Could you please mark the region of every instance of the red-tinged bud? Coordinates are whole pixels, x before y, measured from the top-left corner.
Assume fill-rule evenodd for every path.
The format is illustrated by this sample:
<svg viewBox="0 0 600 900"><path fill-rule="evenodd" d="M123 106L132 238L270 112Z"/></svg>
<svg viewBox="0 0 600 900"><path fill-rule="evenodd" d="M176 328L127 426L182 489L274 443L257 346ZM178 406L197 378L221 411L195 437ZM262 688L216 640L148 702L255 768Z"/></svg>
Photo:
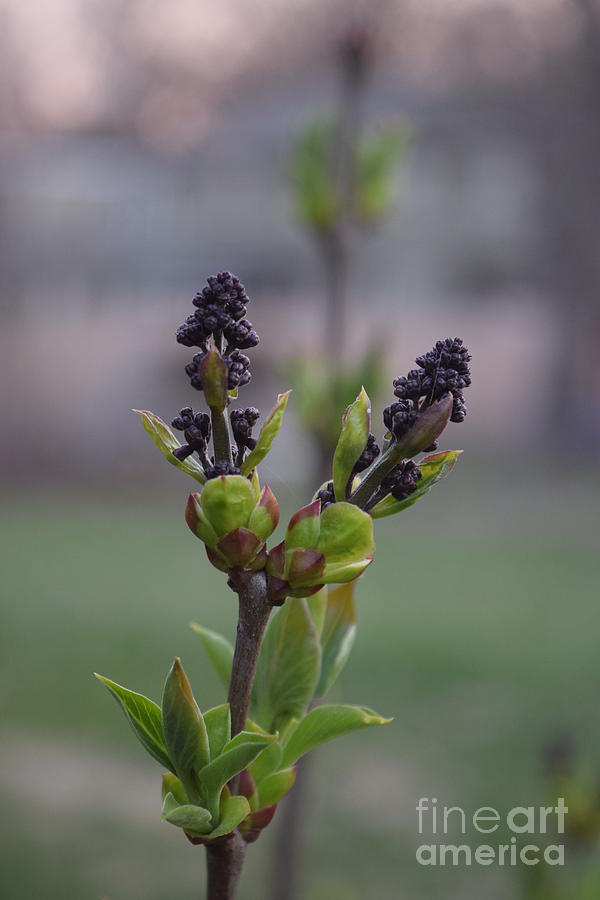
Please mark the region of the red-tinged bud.
<svg viewBox="0 0 600 900"><path fill-rule="evenodd" d="M243 568L253 559L261 543L259 538L251 531L245 528L239 528L220 538L217 544L217 548L224 557L225 557L232 567L238 567Z"/></svg>
<svg viewBox="0 0 600 900"><path fill-rule="evenodd" d="M289 587L287 595L294 598L306 598L315 594L325 586L322 584L300 587Z"/></svg>
<svg viewBox="0 0 600 900"><path fill-rule="evenodd" d="M284 580L285 578L285 542L281 542L269 551L267 561L267 573L271 576Z"/></svg>
<svg viewBox="0 0 600 900"><path fill-rule="evenodd" d="M228 573L231 567L219 551L213 549L205 544L205 548L207 556L212 565L221 571Z"/></svg>
<svg viewBox="0 0 600 900"><path fill-rule="evenodd" d="M292 587L306 584L315 583L325 571L326 564L326 560L324 555L315 550L299 548L286 553L286 559L287 579Z"/></svg>
<svg viewBox="0 0 600 900"><path fill-rule="evenodd" d="M320 528L320 522L321 502L319 498L296 511L291 518L288 525L285 541L286 550L290 550L294 548L313 548L317 544Z"/></svg>
<svg viewBox="0 0 600 900"><path fill-rule="evenodd" d="M269 825L273 818L278 805L274 804L252 813L240 824L239 829L243 836L246 843L254 843L258 838L263 830Z"/></svg>
<svg viewBox="0 0 600 900"><path fill-rule="evenodd" d="M290 587L287 581L273 576L269 576L267 586L269 598L273 606L281 606L290 594Z"/></svg>
<svg viewBox="0 0 600 900"><path fill-rule="evenodd" d="M248 770L244 769L239 776L237 793L242 795L249 799L253 796L256 790L256 786L254 780Z"/></svg>
<svg viewBox="0 0 600 900"><path fill-rule="evenodd" d="M248 564L246 568L252 571L259 571L265 568L267 561L267 549L264 543L263 545L252 561Z"/></svg>
<svg viewBox="0 0 600 900"><path fill-rule="evenodd" d="M186 522L192 533L203 541L209 546L214 547L217 541L217 534L207 519L202 509L201 500L201 496L198 492L190 494L186 505L185 516Z"/></svg>
<svg viewBox="0 0 600 900"><path fill-rule="evenodd" d="M264 541L271 535L279 523L280 513L278 502L274 494L268 485L265 485L261 493L257 504L250 516L248 523L248 527Z"/></svg>

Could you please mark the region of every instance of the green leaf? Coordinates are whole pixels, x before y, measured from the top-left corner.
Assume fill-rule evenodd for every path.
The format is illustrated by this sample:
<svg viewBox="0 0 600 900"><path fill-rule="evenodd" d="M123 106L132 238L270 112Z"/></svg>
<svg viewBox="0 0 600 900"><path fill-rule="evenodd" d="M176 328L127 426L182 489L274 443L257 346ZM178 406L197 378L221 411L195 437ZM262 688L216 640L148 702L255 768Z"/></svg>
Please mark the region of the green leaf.
<svg viewBox="0 0 600 900"><path fill-rule="evenodd" d="M220 805L220 821L218 826L206 835L207 840L212 840L231 833L250 814L250 807L247 798L243 796L235 795L237 796L225 796Z"/></svg>
<svg viewBox="0 0 600 900"><path fill-rule="evenodd" d="M198 773L198 780L202 793L204 802L214 816L218 815L219 799L222 789L230 780L244 769L256 758L263 748L276 739L276 735L270 735L247 732L241 732L225 745L220 756L213 760Z"/></svg>
<svg viewBox="0 0 600 900"><path fill-rule="evenodd" d="M240 528L246 528L251 514L256 504L253 488L250 481L241 475L229 475L211 479L204 487L200 495L201 506L206 518L218 536L223 536Z"/></svg>
<svg viewBox="0 0 600 900"><path fill-rule="evenodd" d="M260 494L258 502L250 516L248 524L248 528L263 542L270 536L278 525L280 513L278 501L268 485L265 486Z"/></svg>
<svg viewBox="0 0 600 900"><path fill-rule="evenodd" d="M196 802L199 798L196 775L209 762L210 756L208 735L203 718L194 698L190 684L179 661L176 657L165 683L162 701L162 726L166 747L175 767L176 774L182 782L190 799Z"/></svg>
<svg viewBox="0 0 600 900"><path fill-rule="evenodd" d="M383 718L369 708L364 707L341 705L323 705L315 708L302 720L284 748L282 763L282 767L288 767L297 761L302 755L316 747L334 738L353 731L371 726L388 724L391 720Z"/></svg>
<svg viewBox="0 0 600 900"><path fill-rule="evenodd" d="M314 548L318 540L320 528L321 503L318 499L297 510L292 516L288 524L285 539L285 548L288 553L291 549Z"/></svg>
<svg viewBox="0 0 600 900"><path fill-rule="evenodd" d="M134 732L148 753L162 765L174 773L175 769L169 757L163 737L161 718L161 711L158 705L141 694L133 692L103 676L94 673L96 678L104 684L112 695L120 705Z"/></svg>
<svg viewBox="0 0 600 900"><path fill-rule="evenodd" d="M211 815L207 809L193 804L179 804L172 793L168 793L164 799L162 811L162 818L171 824L181 828L193 835L203 836L210 831Z"/></svg>
<svg viewBox="0 0 600 900"><path fill-rule="evenodd" d="M326 693L335 681L346 663L352 648L355 639L357 627L356 605L354 595L355 581L329 590L324 624L321 638L322 654L321 673L315 696L319 697Z"/></svg>
<svg viewBox="0 0 600 900"><path fill-rule="evenodd" d="M249 766L249 771L255 783L258 784L271 774L279 769L282 756L282 746L278 740L266 747Z"/></svg>
<svg viewBox="0 0 600 900"><path fill-rule="evenodd" d="M324 555L327 565L344 564L357 562L371 556L374 551L374 545L372 521L370 516L353 504L345 502L340 502L328 505L321 515L321 524L319 538L315 549Z"/></svg>
<svg viewBox="0 0 600 900"><path fill-rule="evenodd" d="M218 633L196 623L191 623L190 626L195 633L199 635L208 658L223 685L228 688L231 678L234 649L227 639Z"/></svg>
<svg viewBox="0 0 600 900"><path fill-rule="evenodd" d="M259 808L270 806L277 803L290 791L294 784L296 776L296 771L295 767L291 767L274 773L266 778L260 785L258 789L259 801Z"/></svg>
<svg viewBox="0 0 600 900"><path fill-rule="evenodd" d="M370 400L363 386L354 403L347 407L342 420L342 430L335 450L333 462L333 481L336 500L346 500L346 491L355 465L365 447L368 438L370 425L371 405Z"/></svg>
<svg viewBox="0 0 600 900"><path fill-rule="evenodd" d="M183 785L176 775L172 774L171 771L163 774L161 793L163 803L168 793L171 793L175 799L180 805L187 804L189 801Z"/></svg>
<svg viewBox="0 0 600 900"><path fill-rule="evenodd" d="M209 739L210 755L211 761L221 754L226 744L230 741L231 731L231 716L229 703L226 703L213 708L203 713L204 721Z"/></svg>
<svg viewBox="0 0 600 900"><path fill-rule="evenodd" d="M277 401L262 427L258 437L256 445L243 463L241 469L242 475L249 475L252 471L266 456L270 450L275 437L280 429L283 417L291 391L288 391L278 395Z"/></svg>
<svg viewBox="0 0 600 900"><path fill-rule="evenodd" d="M317 632L306 601L302 599L289 598L269 622L260 652L253 690L253 702L254 716L260 725L268 729L279 728L286 717L301 716L312 698L319 677L321 651Z"/></svg>
<svg viewBox="0 0 600 900"><path fill-rule="evenodd" d="M200 463L193 455L180 462L173 454L173 450L182 446L171 430L164 421L149 410L132 410L139 414L144 428L160 451L171 464L192 477L202 484L206 482L204 471Z"/></svg>
<svg viewBox="0 0 600 900"><path fill-rule="evenodd" d="M375 506L371 511L371 517L376 518L381 518L395 514L413 505L430 491L432 487L450 473L462 451L451 450L433 454L424 458L419 465L422 473L422 478L418 481L416 490L407 498L401 501L396 500L390 495Z"/></svg>
<svg viewBox="0 0 600 900"><path fill-rule="evenodd" d="M307 599L307 603L314 622L317 633L320 637L323 629L328 599L328 588L325 586Z"/></svg>

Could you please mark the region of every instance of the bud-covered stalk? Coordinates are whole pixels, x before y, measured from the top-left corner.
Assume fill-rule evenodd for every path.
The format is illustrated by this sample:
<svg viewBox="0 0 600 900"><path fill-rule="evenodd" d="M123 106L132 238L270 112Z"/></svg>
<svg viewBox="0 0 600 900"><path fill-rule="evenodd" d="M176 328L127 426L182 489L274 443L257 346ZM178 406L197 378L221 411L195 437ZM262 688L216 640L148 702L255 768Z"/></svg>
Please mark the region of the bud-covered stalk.
<svg viewBox="0 0 600 900"><path fill-rule="evenodd" d="M332 464L332 478L290 519L284 540L268 551L267 543L279 522L278 502L267 484L261 489L258 470L282 424L290 392L280 394L256 438L251 434L261 414L252 405L228 411L240 388L250 382L250 359L241 351L257 346L258 336L245 316L248 297L238 278L226 272L213 277L193 301L197 311L177 330L177 342L199 350L185 368L194 389L203 392L209 412L196 412L186 405L172 421L173 430L183 432L183 444L160 418L147 410L139 411L145 429L169 463L195 480L201 489L189 495L186 511L187 526L202 541L211 564L227 574L227 585L238 594L239 610L235 648L223 637L207 629L198 628L217 673L228 687L228 702L202 712L178 658L174 663L165 682L162 706L103 677L99 677L122 708L141 744L164 769L162 819L181 829L192 843L205 845L208 857L208 900L233 900L247 844L253 842L272 819L277 805L294 784L297 760L316 746L347 732L389 722L366 707L312 704L329 690L348 658L356 630L356 613L352 585L373 561L373 520L396 514L414 504L453 468L460 451L444 451L414 462L413 457L431 450L449 421L462 422L466 412L462 391L470 384L469 354L459 338L442 340L416 360L418 368L394 380L395 401L383 411L386 433L381 449L371 429L371 403L364 388L346 410Z"/></svg>

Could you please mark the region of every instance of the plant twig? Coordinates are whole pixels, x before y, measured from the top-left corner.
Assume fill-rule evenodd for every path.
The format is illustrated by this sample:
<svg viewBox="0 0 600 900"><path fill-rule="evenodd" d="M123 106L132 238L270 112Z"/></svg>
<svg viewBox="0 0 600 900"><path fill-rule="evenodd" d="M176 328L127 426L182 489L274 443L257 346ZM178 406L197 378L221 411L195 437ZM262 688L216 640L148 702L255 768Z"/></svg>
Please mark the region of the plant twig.
<svg viewBox="0 0 600 900"><path fill-rule="evenodd" d="M236 893L245 857L247 845L239 832L235 830L233 833L208 845L207 846L207 900L234 900Z"/></svg>
<svg viewBox="0 0 600 900"><path fill-rule="evenodd" d="M272 606L267 594L267 579L264 572L249 573L245 572L239 573L231 572L229 586L238 593L239 609L236 641L228 699L231 710L231 736L233 737L245 728L248 712L252 687L261 644ZM234 900L246 852L246 843L238 830L224 838L207 845L207 900ZM228 785L233 795L237 792L238 778L234 778Z"/></svg>
<svg viewBox="0 0 600 900"><path fill-rule="evenodd" d="M230 585L239 595L239 608L236 641L228 699L231 709L231 732L232 738L245 728L249 707L251 690L262 640L272 606L267 594L267 579L264 571L253 573L243 573L239 579L232 574L230 578Z"/></svg>

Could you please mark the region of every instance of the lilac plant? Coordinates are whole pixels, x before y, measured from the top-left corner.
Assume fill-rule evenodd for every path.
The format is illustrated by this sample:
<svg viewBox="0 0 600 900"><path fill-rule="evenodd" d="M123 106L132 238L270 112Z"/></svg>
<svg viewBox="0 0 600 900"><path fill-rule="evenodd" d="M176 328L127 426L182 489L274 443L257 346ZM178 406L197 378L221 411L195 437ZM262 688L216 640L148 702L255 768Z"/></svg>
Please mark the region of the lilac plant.
<svg viewBox="0 0 600 900"><path fill-rule="evenodd" d="M235 645L205 626L193 625L206 653L228 692L226 702L207 710L200 707L178 658L167 675L160 705L102 676L97 676L118 701L141 744L164 769L162 819L181 830L191 842L207 848L207 900L232 900L235 896L247 848L269 824L281 799L293 788L297 760L320 744L349 732L390 722L367 707L320 703L346 664L356 633L355 583L371 563L374 555L373 520L398 513L414 504L453 468L460 451L436 452L438 439L450 421L462 422L466 411L463 393L470 383L469 354L459 338L438 341L433 349L416 360L417 367L394 381L395 400L384 411L385 430L381 446L372 432L370 401L364 388L345 412L333 458L331 480L320 486L309 503L292 514L281 542L267 545L279 522L278 500L268 485L261 486L258 471L281 426L290 392L281 394L257 433L258 409L237 406L239 391L251 381L250 352L260 341L245 313L249 299L239 279L227 272L208 279L207 286L194 299L195 312L177 330L177 342L197 351L185 369L193 389L203 394L207 413L185 406L172 421L172 429L150 411L139 411L144 428L169 462L197 482L198 489L189 495L184 518L204 546L209 561L227 576L227 585L238 597L238 621Z"/></svg>

